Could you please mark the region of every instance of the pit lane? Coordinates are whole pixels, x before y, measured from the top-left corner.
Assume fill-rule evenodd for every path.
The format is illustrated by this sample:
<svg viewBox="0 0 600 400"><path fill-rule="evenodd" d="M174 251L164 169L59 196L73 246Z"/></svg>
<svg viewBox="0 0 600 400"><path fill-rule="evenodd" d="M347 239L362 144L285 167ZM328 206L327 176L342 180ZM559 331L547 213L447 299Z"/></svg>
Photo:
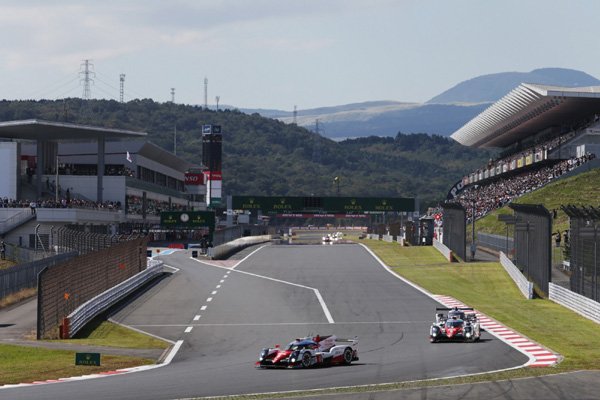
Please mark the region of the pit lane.
<svg viewBox="0 0 600 400"><path fill-rule="evenodd" d="M428 329L438 303L391 275L362 247L355 245L324 246L320 245L292 246L281 245L262 248L236 267L226 263L202 264L183 251L164 257L166 263L181 270L131 304L115 317L121 322L174 341L183 339L184 343L170 366L146 372L95 380L5 391L1 394L16 399L52 398L75 399L86 393L86 398L158 399L311 389L455 376L513 367L525 363L528 358L484 332L481 342L473 344L455 343L429 344ZM359 338L359 361L348 367L336 367L305 370L259 370L253 366L261 348L286 343L294 338L317 333ZM317 288L332 316L329 320L312 288Z"/></svg>

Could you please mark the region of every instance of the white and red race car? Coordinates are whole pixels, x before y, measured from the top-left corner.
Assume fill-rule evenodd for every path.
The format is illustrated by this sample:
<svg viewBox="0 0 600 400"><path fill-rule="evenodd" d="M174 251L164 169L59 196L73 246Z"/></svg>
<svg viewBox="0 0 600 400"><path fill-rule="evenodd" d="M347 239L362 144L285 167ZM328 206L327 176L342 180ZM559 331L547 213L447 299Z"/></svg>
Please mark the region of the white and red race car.
<svg viewBox="0 0 600 400"><path fill-rule="evenodd" d="M358 338L350 339L339 339L335 335L325 336L316 335L318 336L301 338L292 341L285 349L280 349L278 345L273 348L266 348L261 351L256 366L260 368L306 368L316 366L341 365L349 365L354 361L358 361Z"/></svg>

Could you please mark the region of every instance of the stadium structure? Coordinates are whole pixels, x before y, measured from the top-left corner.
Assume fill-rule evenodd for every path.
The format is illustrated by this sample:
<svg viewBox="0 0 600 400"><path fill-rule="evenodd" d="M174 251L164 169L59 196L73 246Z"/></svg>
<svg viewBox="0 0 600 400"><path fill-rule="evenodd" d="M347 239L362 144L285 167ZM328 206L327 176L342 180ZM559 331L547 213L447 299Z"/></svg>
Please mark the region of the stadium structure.
<svg viewBox="0 0 600 400"><path fill-rule="evenodd" d="M0 212L1 218L0 233L6 243L18 247L30 248L45 247L50 230L73 224L82 225L88 231L114 235L122 225L151 226L160 223L160 211L195 210L206 210L206 187L203 172L206 168L188 162L148 141L146 132L141 132L38 120L0 122L0 164L4 173L0 176Z"/></svg>

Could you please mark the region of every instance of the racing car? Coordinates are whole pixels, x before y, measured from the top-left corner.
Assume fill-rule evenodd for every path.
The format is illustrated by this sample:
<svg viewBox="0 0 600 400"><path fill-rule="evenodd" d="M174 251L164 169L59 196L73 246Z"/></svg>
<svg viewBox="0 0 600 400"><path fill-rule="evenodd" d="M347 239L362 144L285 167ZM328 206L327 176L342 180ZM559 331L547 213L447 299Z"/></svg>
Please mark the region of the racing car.
<svg viewBox="0 0 600 400"><path fill-rule="evenodd" d="M349 365L354 361L359 360L358 355L358 338L350 339L339 339L334 335L322 336L318 335L313 337L311 336L296 339L290 343L285 349L281 349L278 345L273 348L264 348L259 355L259 359L256 363L256 367L261 368L305 368L318 366L341 365Z"/></svg>
<svg viewBox="0 0 600 400"><path fill-rule="evenodd" d="M480 326L473 308L461 308L455 307L453 308L436 308L436 320L432 325L430 329L430 343L446 340L458 340L466 342L474 342L480 340ZM445 315L443 311L448 311Z"/></svg>

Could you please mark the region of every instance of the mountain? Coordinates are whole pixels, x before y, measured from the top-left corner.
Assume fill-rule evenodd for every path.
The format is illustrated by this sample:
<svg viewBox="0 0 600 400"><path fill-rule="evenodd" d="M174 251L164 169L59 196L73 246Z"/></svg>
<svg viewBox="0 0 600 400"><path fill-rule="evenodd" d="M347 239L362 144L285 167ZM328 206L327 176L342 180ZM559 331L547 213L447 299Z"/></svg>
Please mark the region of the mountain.
<svg viewBox="0 0 600 400"><path fill-rule="evenodd" d="M580 71L560 68L544 68L526 72L506 72L480 76L460 83L423 104L391 101L375 101L297 111L297 124L316 132L316 121L319 120L319 134L335 140L371 136L394 137L398 132L409 133L425 132L431 134L448 136L493 103L501 98L521 83L535 83L571 87L600 85L600 80ZM288 111L247 109L243 112L256 113L271 118L275 118L289 124L293 122L293 113Z"/></svg>
<svg viewBox="0 0 600 400"><path fill-rule="evenodd" d="M586 73L577 70L558 68L546 68L542 69L537 69L530 72L509 72L492 74L480 76L460 83L446 91L426 102L427 104L438 103L446 104L451 103L479 103L484 102L489 103L497 101L521 83L532 83L570 87L596 86L600 84L599 80Z"/></svg>

